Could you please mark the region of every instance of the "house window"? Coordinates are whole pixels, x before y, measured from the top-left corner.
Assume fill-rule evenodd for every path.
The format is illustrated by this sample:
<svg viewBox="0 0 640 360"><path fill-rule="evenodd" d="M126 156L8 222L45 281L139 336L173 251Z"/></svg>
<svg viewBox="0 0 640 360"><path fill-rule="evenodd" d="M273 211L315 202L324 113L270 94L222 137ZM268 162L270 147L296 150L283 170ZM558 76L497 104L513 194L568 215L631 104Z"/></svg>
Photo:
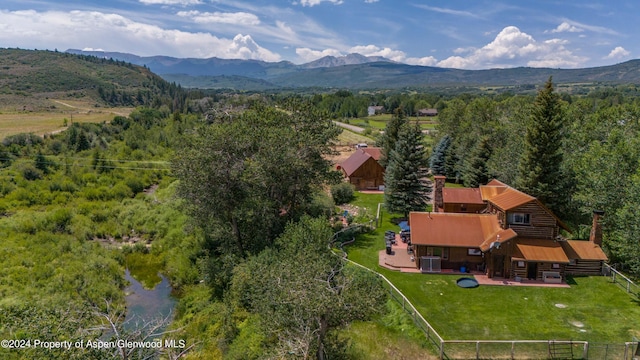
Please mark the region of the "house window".
<svg viewBox="0 0 640 360"><path fill-rule="evenodd" d="M449 258L449 248L443 248L442 255L442 259L444 260L448 260Z"/></svg>
<svg viewBox="0 0 640 360"><path fill-rule="evenodd" d="M526 264L525 261L518 261L517 263L517 267L520 268L525 268Z"/></svg>
<svg viewBox="0 0 640 360"><path fill-rule="evenodd" d="M552 265L552 269L560 269L560 264L556 263L553 263Z"/></svg>
<svg viewBox="0 0 640 360"><path fill-rule="evenodd" d="M511 213L510 216L509 222L512 224L518 224L529 225L530 223L530 214L520 213Z"/></svg>
<svg viewBox="0 0 640 360"><path fill-rule="evenodd" d="M468 251L468 255L473 256L481 256L482 254L481 250L476 248L469 248Z"/></svg>

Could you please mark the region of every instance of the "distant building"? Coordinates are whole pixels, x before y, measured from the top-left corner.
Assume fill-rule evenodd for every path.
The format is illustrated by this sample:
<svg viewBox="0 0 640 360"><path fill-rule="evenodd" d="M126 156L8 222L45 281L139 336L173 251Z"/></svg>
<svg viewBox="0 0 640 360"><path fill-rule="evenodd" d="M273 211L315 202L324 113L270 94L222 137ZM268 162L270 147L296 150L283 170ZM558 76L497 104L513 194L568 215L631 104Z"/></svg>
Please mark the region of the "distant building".
<svg viewBox="0 0 640 360"><path fill-rule="evenodd" d="M418 112L418 116L426 116L433 117L438 115L438 110L433 108L428 108L430 109L425 108L423 109L419 109Z"/></svg>
<svg viewBox="0 0 640 360"><path fill-rule="evenodd" d="M369 106L368 109L368 116L371 116L383 113L384 111L384 107L382 106Z"/></svg>

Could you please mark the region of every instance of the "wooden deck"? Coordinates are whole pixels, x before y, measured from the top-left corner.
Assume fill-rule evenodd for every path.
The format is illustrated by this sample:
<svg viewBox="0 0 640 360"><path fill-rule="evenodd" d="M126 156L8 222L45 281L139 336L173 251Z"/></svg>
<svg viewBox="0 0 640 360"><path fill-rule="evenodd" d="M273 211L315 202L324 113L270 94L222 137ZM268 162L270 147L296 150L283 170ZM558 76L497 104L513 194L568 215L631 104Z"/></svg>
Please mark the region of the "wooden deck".
<svg viewBox="0 0 640 360"><path fill-rule="evenodd" d="M565 288L570 288L570 286L564 282L556 284L554 283L546 283L542 281L534 280L527 280L523 279L520 281L516 281L512 279L496 278L490 278L485 274L474 274L474 278L477 280L480 285L510 286L548 287Z"/></svg>

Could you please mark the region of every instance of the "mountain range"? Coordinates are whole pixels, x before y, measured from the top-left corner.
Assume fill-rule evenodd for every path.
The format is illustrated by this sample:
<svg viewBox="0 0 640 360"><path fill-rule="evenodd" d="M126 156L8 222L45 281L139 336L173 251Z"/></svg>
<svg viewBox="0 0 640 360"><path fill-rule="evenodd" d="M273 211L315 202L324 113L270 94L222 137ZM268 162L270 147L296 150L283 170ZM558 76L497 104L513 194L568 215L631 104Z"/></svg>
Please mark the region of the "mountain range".
<svg viewBox="0 0 640 360"><path fill-rule="evenodd" d="M562 84L589 83L605 83L609 84L640 83L640 60L632 60L615 65L580 69L561 69L524 67L503 69L467 70L410 65L399 63L380 57L368 57L357 53L339 57L327 56L308 63L297 65L287 61L273 62L249 60L210 58L204 59L161 56L144 57L125 53L68 49L68 53L87 55L123 61L138 65L145 66L168 81L178 83L184 87L211 88L230 88L240 90L261 90L291 88L332 88L365 89L422 88L460 86L526 86L542 84L552 75L555 83Z"/></svg>

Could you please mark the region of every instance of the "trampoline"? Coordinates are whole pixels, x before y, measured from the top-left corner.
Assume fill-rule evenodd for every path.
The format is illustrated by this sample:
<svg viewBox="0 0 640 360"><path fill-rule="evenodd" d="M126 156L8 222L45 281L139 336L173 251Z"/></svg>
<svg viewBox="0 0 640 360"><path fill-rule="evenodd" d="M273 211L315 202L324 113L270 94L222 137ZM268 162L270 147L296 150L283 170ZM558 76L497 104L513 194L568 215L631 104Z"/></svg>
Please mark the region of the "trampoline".
<svg viewBox="0 0 640 360"><path fill-rule="evenodd" d="M466 288L475 288L479 286L479 284L477 280L473 278L465 277L457 279L457 284L459 287Z"/></svg>

